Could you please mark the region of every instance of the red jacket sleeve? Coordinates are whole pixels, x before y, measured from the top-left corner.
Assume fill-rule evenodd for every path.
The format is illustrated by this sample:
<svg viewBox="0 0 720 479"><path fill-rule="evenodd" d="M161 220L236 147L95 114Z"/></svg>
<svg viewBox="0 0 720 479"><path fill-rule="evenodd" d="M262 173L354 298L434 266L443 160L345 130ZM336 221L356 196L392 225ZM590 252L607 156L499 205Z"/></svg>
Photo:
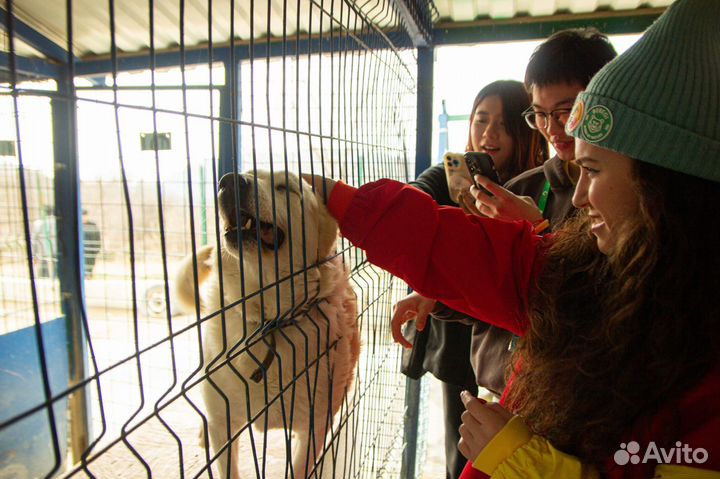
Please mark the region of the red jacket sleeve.
<svg viewBox="0 0 720 479"><path fill-rule="evenodd" d="M527 324L526 309L529 285L537 267L542 238L532 234L531 224L524 222L509 222L467 215L458 208L438 206L430 196L410 186L391 180L380 180L363 186L356 190L343 184L333 190L328 207L339 221L341 233L356 246L366 251L368 260L407 282L409 286L422 295L438 300L473 317L509 330L516 334L523 334Z"/></svg>
<svg viewBox="0 0 720 479"><path fill-rule="evenodd" d="M465 466L458 479L488 479L489 477L488 475L473 467L472 461L468 461Z"/></svg>

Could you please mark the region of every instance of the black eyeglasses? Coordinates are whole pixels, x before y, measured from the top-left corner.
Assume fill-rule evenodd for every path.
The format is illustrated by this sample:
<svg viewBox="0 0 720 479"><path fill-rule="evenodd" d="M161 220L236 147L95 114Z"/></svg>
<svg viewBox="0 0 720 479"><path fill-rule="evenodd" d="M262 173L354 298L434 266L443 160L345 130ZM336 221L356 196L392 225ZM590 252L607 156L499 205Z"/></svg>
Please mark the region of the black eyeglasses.
<svg viewBox="0 0 720 479"><path fill-rule="evenodd" d="M564 126L571 112L572 108L558 108L548 112L540 111L536 111L531 107L530 107L521 114L530 128L535 129L546 130L549 126L549 117L552 117L560 126Z"/></svg>

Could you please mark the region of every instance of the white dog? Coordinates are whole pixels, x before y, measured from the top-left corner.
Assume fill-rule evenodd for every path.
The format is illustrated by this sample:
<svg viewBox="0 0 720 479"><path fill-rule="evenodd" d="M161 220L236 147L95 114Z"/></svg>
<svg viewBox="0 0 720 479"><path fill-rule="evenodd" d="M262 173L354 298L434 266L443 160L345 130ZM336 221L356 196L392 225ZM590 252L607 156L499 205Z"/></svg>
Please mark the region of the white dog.
<svg viewBox="0 0 720 479"><path fill-rule="evenodd" d="M192 256L185 258L178 272L176 294L182 305L194 311L197 296L203 315L216 314L204 324L202 343L206 378L201 385L208 418L210 442L222 478L239 478L237 435L252 421L257 429L285 428L296 436L292 462L295 478L304 478L313 470L324 449L326 434L352 383L360 347L355 295L341 257L335 256L337 225L307 183L292 173L226 174L219 183L219 214L223 228L219 255L214 246L201 248L197 254L197 273L200 292L196 290Z"/></svg>

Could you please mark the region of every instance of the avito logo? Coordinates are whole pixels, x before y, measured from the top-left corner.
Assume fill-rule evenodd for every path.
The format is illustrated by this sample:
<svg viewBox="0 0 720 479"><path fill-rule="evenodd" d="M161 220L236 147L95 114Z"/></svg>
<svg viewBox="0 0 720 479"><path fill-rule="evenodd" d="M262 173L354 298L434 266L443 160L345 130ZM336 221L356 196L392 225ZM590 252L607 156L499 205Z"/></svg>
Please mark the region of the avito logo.
<svg viewBox="0 0 720 479"><path fill-rule="evenodd" d="M658 447L655 442L650 442L641 458L640 453L640 444L634 440L629 442L620 444L620 449L614 453L614 459L617 465L621 465L653 462L659 464L702 464L706 462L708 458L708 452L702 448L693 449L688 445L677 441L673 447L667 449Z"/></svg>

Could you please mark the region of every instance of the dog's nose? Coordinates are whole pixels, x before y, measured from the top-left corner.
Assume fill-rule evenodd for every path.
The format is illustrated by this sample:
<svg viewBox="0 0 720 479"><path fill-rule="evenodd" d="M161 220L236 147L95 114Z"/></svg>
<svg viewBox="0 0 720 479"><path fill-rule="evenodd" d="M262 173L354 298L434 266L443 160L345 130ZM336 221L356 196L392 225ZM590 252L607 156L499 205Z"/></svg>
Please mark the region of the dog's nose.
<svg viewBox="0 0 720 479"><path fill-rule="evenodd" d="M233 192L236 184L238 188L242 189L248 182L243 176L238 174L232 173L227 173L220 179L218 187L218 192L222 192L224 190L228 192Z"/></svg>

